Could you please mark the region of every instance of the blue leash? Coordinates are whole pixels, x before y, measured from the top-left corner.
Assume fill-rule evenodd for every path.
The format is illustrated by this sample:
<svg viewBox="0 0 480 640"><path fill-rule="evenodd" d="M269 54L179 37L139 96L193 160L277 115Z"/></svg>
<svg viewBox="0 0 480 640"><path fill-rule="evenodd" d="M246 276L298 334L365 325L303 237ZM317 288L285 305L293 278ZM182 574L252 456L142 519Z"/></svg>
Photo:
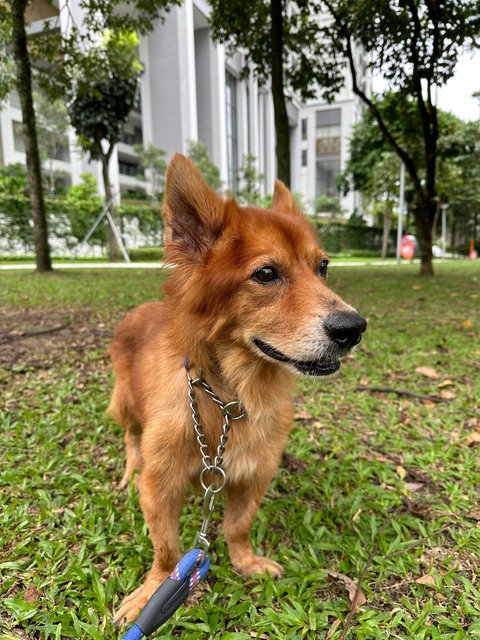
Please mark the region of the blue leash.
<svg viewBox="0 0 480 640"><path fill-rule="evenodd" d="M210 560L203 549L193 548L183 556L170 575L153 594L144 607L133 625L122 638L122 640L139 640L148 636L166 622L185 601L190 593L207 574L210 566Z"/></svg>

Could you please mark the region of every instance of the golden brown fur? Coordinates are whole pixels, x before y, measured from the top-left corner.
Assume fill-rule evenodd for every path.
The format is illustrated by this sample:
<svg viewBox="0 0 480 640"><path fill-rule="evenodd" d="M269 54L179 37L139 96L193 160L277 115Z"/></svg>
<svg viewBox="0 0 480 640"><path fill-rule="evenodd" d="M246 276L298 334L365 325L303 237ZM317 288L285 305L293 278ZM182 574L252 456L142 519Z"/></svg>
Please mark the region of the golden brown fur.
<svg viewBox="0 0 480 640"><path fill-rule="evenodd" d="M277 562L255 554L248 539L249 530L263 495L275 473L292 424L292 394L296 377L294 366L264 355L252 342L255 337L268 342L291 358L311 360L332 349L322 329L323 318L331 312L352 310L327 287L325 279L318 276L318 266L325 257L310 226L283 185L277 181L272 209L268 210L238 206L234 201L221 199L208 188L193 164L181 155L173 157L167 176L164 216L166 227L166 259L176 265L166 287L166 301L142 304L121 322L112 341L111 352L116 381L108 413L125 427L127 463L121 486L126 486L134 469L141 468L139 483L141 504L155 551L154 563L143 585L124 600L115 619L131 621L179 559L178 520L188 485L197 484L202 465L188 401L184 357L189 357L194 375L200 373L224 402L239 400L247 416L233 424L224 458L227 477L224 529L230 557L235 568L244 575L267 572L277 576L282 570ZM199 391L199 411L211 452L217 448L223 418L215 405ZM282 280L264 286L251 276L266 265L274 265Z"/></svg>

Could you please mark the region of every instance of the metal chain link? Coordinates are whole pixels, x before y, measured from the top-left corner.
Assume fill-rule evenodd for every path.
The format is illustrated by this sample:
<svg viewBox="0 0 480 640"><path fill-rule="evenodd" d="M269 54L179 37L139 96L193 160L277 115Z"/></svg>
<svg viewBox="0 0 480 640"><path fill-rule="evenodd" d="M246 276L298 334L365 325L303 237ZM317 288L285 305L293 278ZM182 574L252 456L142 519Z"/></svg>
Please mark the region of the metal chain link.
<svg viewBox="0 0 480 640"><path fill-rule="evenodd" d="M214 392L205 380L200 376L191 378L189 366L186 362L185 366L188 384L188 394L194 429L202 458L203 468L200 474L200 482L204 491L204 516L201 528L197 533L194 546L201 546L208 550L209 544L207 536L207 530L214 507L215 496L224 488L226 481L226 475L223 465L223 458L231 426L231 422L243 418L245 414L238 401L224 403ZM200 386L217 405L223 416L222 432L216 451L216 457L212 460L200 419L195 393L195 386ZM212 481L207 485L207 475L213 475ZM232 412L236 407L238 411L236 414ZM215 481L215 475L220 477Z"/></svg>

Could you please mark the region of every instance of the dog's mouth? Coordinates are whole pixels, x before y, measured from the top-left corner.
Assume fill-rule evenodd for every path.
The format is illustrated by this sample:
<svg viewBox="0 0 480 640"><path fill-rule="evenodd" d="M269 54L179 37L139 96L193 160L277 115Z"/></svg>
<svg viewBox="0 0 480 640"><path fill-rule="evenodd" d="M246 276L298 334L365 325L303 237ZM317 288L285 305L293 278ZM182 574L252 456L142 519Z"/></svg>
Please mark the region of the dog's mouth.
<svg viewBox="0 0 480 640"><path fill-rule="evenodd" d="M281 352L274 347L257 338L253 338L253 342L265 355L275 360L289 364L295 367L301 374L312 376L324 376L332 374L339 370L341 362L337 359L328 361L324 360L302 361L291 358Z"/></svg>

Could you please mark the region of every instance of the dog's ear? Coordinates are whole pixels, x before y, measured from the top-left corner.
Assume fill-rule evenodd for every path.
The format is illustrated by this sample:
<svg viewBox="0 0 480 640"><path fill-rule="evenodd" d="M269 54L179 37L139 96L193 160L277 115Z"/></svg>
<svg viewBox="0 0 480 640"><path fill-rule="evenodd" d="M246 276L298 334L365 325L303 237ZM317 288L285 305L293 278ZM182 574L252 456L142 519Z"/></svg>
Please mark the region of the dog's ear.
<svg viewBox="0 0 480 640"><path fill-rule="evenodd" d="M302 213L299 206L295 201L291 193L283 182L277 179L275 181L273 198L271 208L271 210L279 213L296 214L300 214Z"/></svg>
<svg viewBox="0 0 480 640"><path fill-rule="evenodd" d="M196 261L204 257L221 233L224 225L224 201L213 191L209 188L199 171L191 160L182 155L177 153L173 157L169 165L166 177L165 195L163 216L166 229L165 243L178 255L189 256Z"/></svg>

